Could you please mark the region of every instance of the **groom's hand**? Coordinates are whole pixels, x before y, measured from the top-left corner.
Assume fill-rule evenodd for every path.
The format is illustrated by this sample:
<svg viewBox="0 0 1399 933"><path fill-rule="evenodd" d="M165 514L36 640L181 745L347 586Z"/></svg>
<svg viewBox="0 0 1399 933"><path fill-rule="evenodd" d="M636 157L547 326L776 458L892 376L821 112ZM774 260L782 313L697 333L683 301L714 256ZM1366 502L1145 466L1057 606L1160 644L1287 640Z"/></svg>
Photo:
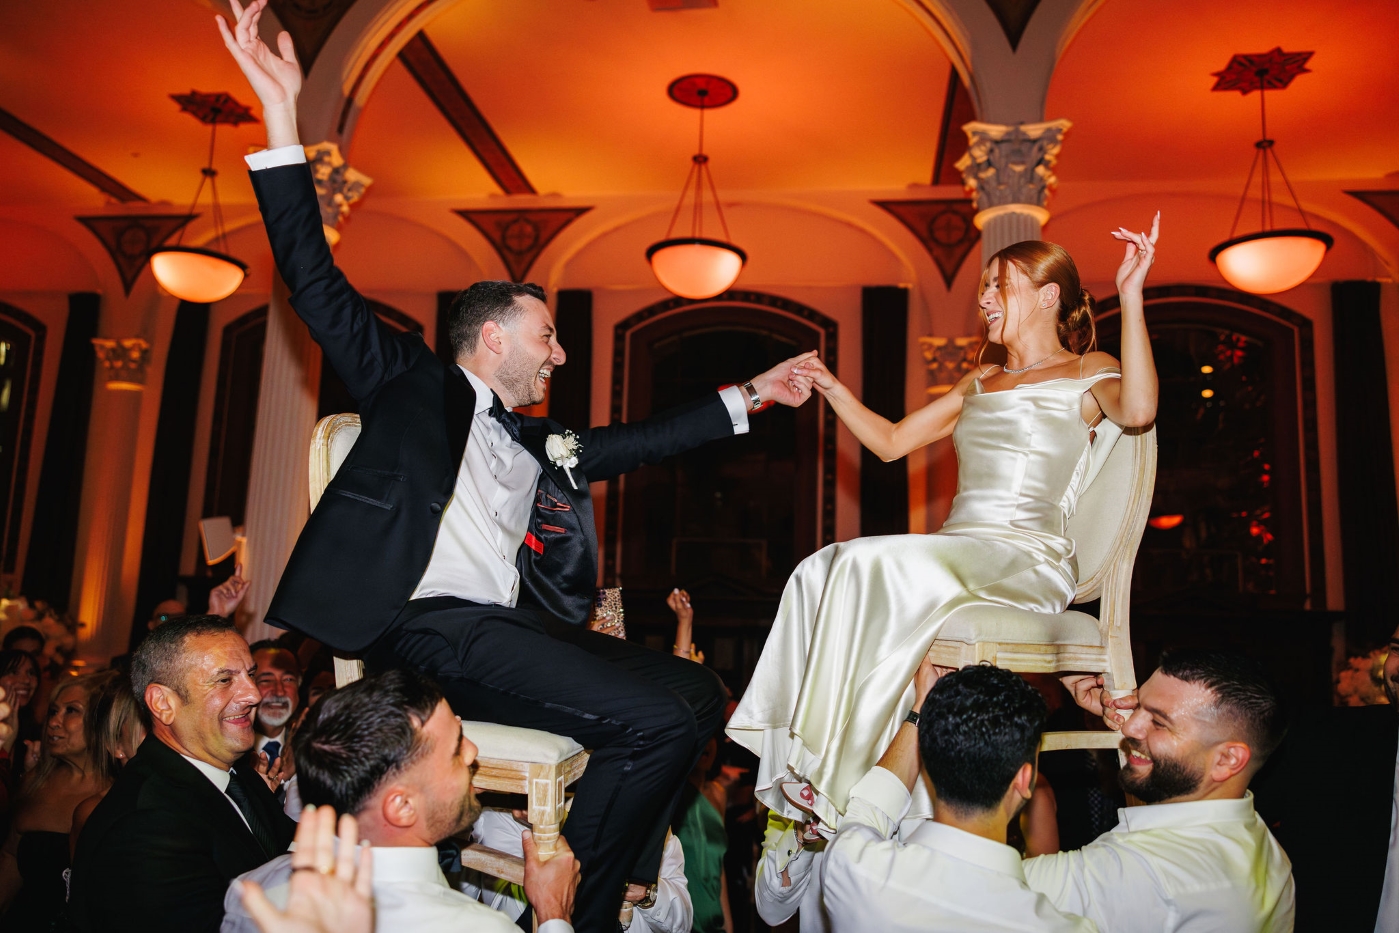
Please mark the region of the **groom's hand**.
<svg viewBox="0 0 1399 933"><path fill-rule="evenodd" d="M279 53L273 52L258 35L258 25L261 15L269 0L253 0L244 9L237 0L229 0L236 24L231 30L223 15L216 16L217 25L227 47L262 103L270 149L299 143L296 125L296 100L301 88L302 74L289 33L282 31L278 36Z"/></svg>
<svg viewBox="0 0 1399 933"><path fill-rule="evenodd" d="M797 363L815 356L817 351L808 352L782 362L751 380L753 387L764 402L771 401L791 407L799 406L811 397L811 383L809 379L793 375L793 368Z"/></svg>

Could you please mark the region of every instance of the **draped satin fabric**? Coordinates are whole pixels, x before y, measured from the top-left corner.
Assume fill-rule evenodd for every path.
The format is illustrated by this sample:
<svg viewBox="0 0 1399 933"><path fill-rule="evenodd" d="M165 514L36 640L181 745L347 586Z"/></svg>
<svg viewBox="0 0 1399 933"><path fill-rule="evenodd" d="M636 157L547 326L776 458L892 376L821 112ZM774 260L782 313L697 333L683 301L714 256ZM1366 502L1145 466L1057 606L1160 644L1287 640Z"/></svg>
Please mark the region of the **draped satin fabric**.
<svg viewBox="0 0 1399 933"><path fill-rule="evenodd" d="M970 388L953 435L959 466L958 489L947 521L937 533L863 538L827 546L798 565L790 578L754 677L726 729L732 739L760 756L757 794L771 809L796 820L802 816L779 792L783 781L807 780L817 793L817 813L827 825L836 826L851 789L884 752L913 701L912 676L944 622L964 606L994 604L1049 613L1064 612L1075 594L1077 573L1073 542L1065 536L1065 525L1083 488L1118 433L1104 431L1095 444L1081 416L1082 394L1103 378L1121 378L1114 368L1087 377L1055 379L988 394L977 379ZM932 806L922 781L918 781L910 817L930 816Z"/></svg>

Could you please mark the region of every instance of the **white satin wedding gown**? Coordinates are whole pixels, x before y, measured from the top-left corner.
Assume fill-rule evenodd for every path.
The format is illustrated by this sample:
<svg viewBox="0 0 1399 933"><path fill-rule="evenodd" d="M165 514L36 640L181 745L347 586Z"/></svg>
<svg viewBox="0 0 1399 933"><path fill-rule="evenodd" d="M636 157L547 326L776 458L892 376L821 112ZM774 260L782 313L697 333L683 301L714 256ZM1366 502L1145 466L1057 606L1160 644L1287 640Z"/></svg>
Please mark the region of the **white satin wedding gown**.
<svg viewBox="0 0 1399 933"><path fill-rule="evenodd" d="M1049 613L1064 612L1075 593L1077 572L1073 543L1064 532L1079 495L1107 455L1119 432L1102 430L1096 442L1080 414L1082 394L1102 379L1121 377L1114 367L1083 378L1060 378L987 393L977 378L969 388L953 437L959 465L958 488L946 523L935 533L861 538L828 546L801 562L790 577L754 677L727 727L728 736L761 757L756 795L772 809L795 820L802 816L779 792L780 782L808 781L817 795L816 812L829 826L836 826L851 788L882 755L911 705L913 676L942 624L957 611L971 605L998 604ZM916 784L911 817L931 815L931 804L922 781Z"/></svg>

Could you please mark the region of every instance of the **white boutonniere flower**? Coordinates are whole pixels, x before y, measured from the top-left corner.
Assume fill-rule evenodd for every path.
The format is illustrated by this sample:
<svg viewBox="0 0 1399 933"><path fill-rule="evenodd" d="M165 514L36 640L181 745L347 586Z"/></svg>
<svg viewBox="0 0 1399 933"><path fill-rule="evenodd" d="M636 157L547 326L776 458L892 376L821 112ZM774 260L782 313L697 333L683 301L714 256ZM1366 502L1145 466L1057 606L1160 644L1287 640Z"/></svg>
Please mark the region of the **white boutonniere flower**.
<svg viewBox="0 0 1399 933"><path fill-rule="evenodd" d="M571 468L577 467L579 463L578 454L581 450L581 443L571 430L562 434L551 434L546 438L545 449L546 454L552 464L564 470L573 489L578 489L571 475Z"/></svg>

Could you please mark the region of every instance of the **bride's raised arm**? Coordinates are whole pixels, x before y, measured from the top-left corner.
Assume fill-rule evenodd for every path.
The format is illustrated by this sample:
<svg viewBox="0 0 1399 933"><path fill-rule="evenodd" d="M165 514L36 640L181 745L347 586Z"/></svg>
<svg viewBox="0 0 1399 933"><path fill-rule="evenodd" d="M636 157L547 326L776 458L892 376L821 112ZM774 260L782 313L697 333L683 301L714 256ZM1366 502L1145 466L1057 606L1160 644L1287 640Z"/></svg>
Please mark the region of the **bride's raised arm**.
<svg viewBox="0 0 1399 933"><path fill-rule="evenodd" d="M1149 425L1155 419L1159 393L1157 376L1144 314L1143 290L1148 271L1155 259L1155 246L1159 232L1160 215L1158 211L1149 233L1136 233L1120 228L1110 235L1126 243L1126 253L1115 277L1121 308L1121 380L1101 380L1091 391L1106 417L1123 426L1132 427Z"/></svg>
<svg viewBox="0 0 1399 933"><path fill-rule="evenodd" d="M898 459L919 448L950 434L960 414L966 390L975 377L975 373L968 373L947 393L896 423L892 422L863 405L846 386L837 379L819 358L813 357L794 365L792 372L795 377L809 379L814 389L824 397L842 421L863 445L886 462Z"/></svg>

